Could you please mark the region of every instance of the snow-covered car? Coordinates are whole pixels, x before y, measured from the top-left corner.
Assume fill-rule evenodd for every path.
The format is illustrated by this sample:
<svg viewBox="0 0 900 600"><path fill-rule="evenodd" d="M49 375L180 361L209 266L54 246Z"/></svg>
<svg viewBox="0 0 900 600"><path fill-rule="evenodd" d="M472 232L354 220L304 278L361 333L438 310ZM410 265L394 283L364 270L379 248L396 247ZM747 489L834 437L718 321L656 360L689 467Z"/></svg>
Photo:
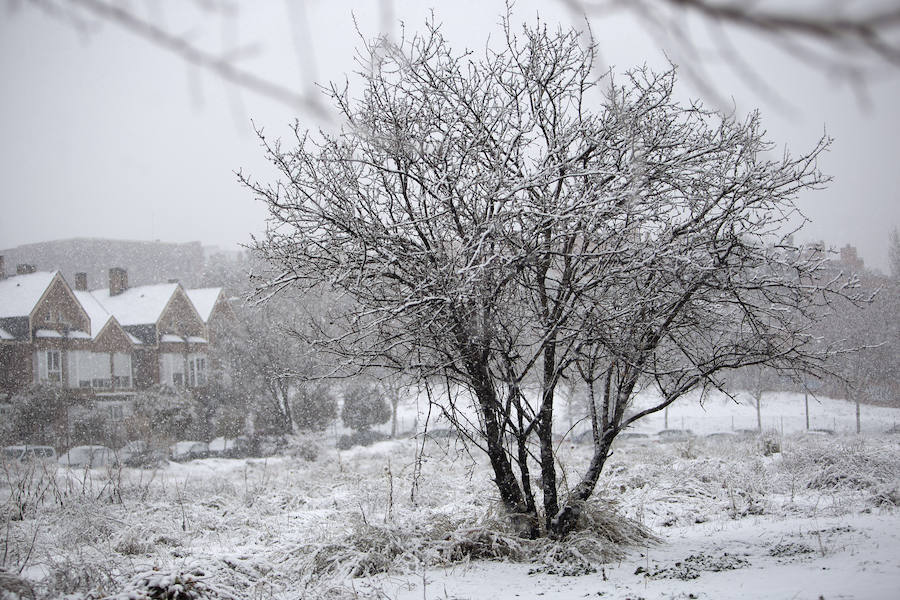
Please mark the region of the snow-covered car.
<svg viewBox="0 0 900 600"><path fill-rule="evenodd" d="M429 429L424 435L429 439L453 439L461 437L461 436L458 430L454 428L435 428L433 429Z"/></svg>
<svg viewBox="0 0 900 600"><path fill-rule="evenodd" d="M93 468L111 465L116 463L116 456L113 450L107 447L99 445L87 445L83 446L76 446L60 456L58 460L59 464L71 467L84 467Z"/></svg>
<svg viewBox="0 0 900 600"><path fill-rule="evenodd" d="M164 465L167 461L167 457L163 451L153 447L145 441L138 440L129 442L118 451L118 457L122 464L129 467L148 468L155 468Z"/></svg>
<svg viewBox="0 0 900 600"><path fill-rule="evenodd" d="M31 445L15 445L13 446L8 446L3 449L3 459L7 461L50 460L56 460L57 456L54 448L49 446Z"/></svg>
<svg viewBox="0 0 900 600"><path fill-rule="evenodd" d="M239 438L231 438L219 437L212 440L208 445L208 450L209 456L228 458L234 458L246 454L248 445L245 439Z"/></svg>
<svg viewBox="0 0 900 600"><path fill-rule="evenodd" d="M202 458L209 456L209 449L207 443L196 441L178 441L170 447L170 456L173 461L179 462Z"/></svg>
<svg viewBox="0 0 900 600"><path fill-rule="evenodd" d="M681 440L694 437L693 432L689 429L665 429L658 432L657 435L660 440Z"/></svg>

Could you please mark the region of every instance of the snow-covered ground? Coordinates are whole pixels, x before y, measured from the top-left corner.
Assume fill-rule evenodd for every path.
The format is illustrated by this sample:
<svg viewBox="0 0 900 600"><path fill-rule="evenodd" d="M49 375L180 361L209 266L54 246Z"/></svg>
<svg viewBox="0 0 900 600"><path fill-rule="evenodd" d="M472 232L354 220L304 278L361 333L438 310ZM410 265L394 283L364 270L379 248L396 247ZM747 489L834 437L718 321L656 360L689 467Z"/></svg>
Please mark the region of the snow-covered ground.
<svg viewBox="0 0 900 600"><path fill-rule="evenodd" d="M325 447L313 463L289 456L266 459L205 459L152 471L134 470L57 471L55 467L7 465L0 479L3 519L0 546L0 589L19 589L19 597L54 598L155 597L151 583L179 584L198 598L588 598L893 598L900 585L900 436L881 434L802 435L785 427L785 436L771 439L780 449L749 436L706 438L664 443L652 438L618 442L602 476L594 506L599 531L635 532L641 525L660 539L621 548L593 532L570 544L518 540L505 526L486 464L453 441L400 440L342 452ZM571 483L586 466L589 449L563 441L559 454L566 465L565 480ZM881 411L882 430L890 426L900 411L863 407L863 415ZM707 411L685 406L695 418L729 408L705 402ZM848 407L822 401L836 420ZM697 432L727 430L716 425L690 427Z"/></svg>
<svg viewBox="0 0 900 600"><path fill-rule="evenodd" d="M753 398L747 392L736 392L732 398L714 390L700 401L701 394L693 391L670 406L666 420L665 412L649 415L634 425L633 431L653 433L663 429L689 429L700 435L746 429L757 429L757 414ZM856 405L845 400L786 392L764 392L760 410L763 429L787 433L806 431L806 413L808 405L809 429L825 429L837 432L856 432ZM895 425L900 425L900 409L868 405L860 406L861 432L880 433ZM401 406L398 431L411 431L416 427L421 428L427 412L427 405L423 399L417 404L412 400ZM575 432L589 429L589 423L579 420L579 414L569 418L565 401L561 401L556 411L558 429L561 434L570 428ZM653 392L649 391L638 395L634 408L647 408L656 398ZM430 427L447 427L446 423L432 411ZM389 431L389 424L381 429Z"/></svg>

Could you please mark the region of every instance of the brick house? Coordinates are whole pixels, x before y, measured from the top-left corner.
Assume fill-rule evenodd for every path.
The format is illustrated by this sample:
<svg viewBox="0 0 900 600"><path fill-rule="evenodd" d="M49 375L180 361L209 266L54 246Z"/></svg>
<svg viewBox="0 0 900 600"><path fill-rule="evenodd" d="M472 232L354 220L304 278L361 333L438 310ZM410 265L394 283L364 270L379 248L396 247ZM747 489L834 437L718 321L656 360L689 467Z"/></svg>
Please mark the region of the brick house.
<svg viewBox="0 0 900 600"><path fill-rule="evenodd" d="M0 256L0 400L32 385L53 385L65 388L76 396L94 401L123 403L137 391L157 385L195 389L206 387L211 322L231 318L221 288L186 290L177 282L129 287L126 270L116 268L109 269L109 288L87 291L87 274L77 272L73 289L59 272L37 272L27 265L20 265L15 276L7 277Z"/></svg>

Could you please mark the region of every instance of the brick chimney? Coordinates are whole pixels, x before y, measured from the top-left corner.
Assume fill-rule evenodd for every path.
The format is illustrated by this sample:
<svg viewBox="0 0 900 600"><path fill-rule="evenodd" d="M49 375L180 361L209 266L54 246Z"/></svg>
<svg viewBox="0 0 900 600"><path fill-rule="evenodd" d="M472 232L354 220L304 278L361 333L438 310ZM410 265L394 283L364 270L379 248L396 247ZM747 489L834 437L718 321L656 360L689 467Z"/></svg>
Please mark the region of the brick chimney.
<svg viewBox="0 0 900 600"><path fill-rule="evenodd" d="M2 280L6 278L5 269L5 265L4 256L0 254L0 280Z"/></svg>
<svg viewBox="0 0 900 600"><path fill-rule="evenodd" d="M128 284L127 271L120 267L113 267L109 269L109 296L115 296L120 294L128 289Z"/></svg>
<svg viewBox="0 0 900 600"><path fill-rule="evenodd" d="M87 291L87 272L76 272L75 275L74 286L76 291Z"/></svg>
<svg viewBox="0 0 900 600"><path fill-rule="evenodd" d="M25 275L35 273L36 269L35 265L29 264L18 264L17 267L17 275Z"/></svg>

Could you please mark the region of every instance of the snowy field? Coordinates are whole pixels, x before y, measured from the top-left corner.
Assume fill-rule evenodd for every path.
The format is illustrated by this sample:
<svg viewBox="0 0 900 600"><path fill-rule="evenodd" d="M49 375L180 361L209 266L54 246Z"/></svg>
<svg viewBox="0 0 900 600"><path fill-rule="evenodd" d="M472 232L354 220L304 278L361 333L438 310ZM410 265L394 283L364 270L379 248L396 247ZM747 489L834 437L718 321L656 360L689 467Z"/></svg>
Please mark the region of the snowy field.
<svg viewBox="0 0 900 600"><path fill-rule="evenodd" d="M43 465L5 465L0 491L3 506L1 598L175 598L162 594L179 586L184 598L619 598L874 598L897 598L900 581L900 436L883 434L805 435L785 422L785 436L724 436L663 443L651 437L618 443L600 481L590 529L566 543L520 540L510 533L497 509L496 496L486 464L454 441L391 441L338 453L326 438L315 462L288 455L266 459L203 459L154 471L134 469L66 471ZM562 441L559 451L571 483L587 462L588 448ZM731 418L724 412L744 408L706 401L706 411L685 405L684 418ZM834 422L856 423L852 404L823 400L819 409L832 411ZM864 431L889 428L900 411L863 407L863 415L882 415ZM778 396L769 402L773 414L791 415L795 398ZM705 427L689 424L697 432L728 430L718 421ZM682 415L671 409L669 427Z"/></svg>

